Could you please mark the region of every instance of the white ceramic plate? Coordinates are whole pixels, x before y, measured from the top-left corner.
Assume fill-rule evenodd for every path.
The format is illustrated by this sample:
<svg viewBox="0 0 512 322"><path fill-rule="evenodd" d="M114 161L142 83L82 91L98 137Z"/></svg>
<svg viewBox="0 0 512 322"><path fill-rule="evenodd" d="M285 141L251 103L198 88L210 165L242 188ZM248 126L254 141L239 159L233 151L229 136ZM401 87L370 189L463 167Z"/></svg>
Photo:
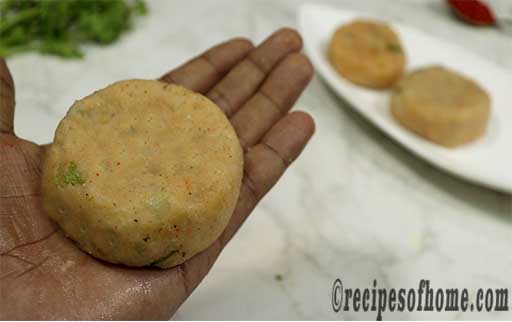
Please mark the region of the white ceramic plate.
<svg viewBox="0 0 512 322"><path fill-rule="evenodd" d="M512 75L504 71L497 66L463 49L402 24L388 21L399 35L407 55L407 70L431 64L440 64L462 72L474 79L486 88L492 99L491 116L487 132L480 140L452 149L448 149L430 142L410 132L398 124L391 115L388 104L390 92L372 90L354 85L337 74L327 59L326 50L332 34L338 26L357 17L380 18L319 5L305 4L299 10L299 27L304 39L305 49L317 71L333 89L347 101L360 113L375 125L412 152L433 164L462 178L505 192L512 193Z"/></svg>

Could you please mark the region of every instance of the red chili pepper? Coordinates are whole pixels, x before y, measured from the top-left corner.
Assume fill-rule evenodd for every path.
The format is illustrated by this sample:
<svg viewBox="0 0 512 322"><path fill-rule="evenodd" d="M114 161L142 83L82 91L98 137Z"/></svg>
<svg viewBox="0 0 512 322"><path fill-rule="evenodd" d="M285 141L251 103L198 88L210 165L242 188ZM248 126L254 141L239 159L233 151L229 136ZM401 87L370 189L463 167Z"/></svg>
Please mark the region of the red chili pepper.
<svg viewBox="0 0 512 322"><path fill-rule="evenodd" d="M462 19L470 23L478 25L494 25L496 22L493 14L489 7L483 2L478 0L446 0L455 13Z"/></svg>

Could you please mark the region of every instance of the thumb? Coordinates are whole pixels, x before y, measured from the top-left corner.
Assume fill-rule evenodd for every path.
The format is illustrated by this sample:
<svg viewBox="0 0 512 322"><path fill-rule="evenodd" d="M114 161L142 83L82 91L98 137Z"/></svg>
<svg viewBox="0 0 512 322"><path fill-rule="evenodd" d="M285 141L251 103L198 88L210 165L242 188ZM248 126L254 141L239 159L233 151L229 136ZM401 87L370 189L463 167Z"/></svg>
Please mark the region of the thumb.
<svg viewBox="0 0 512 322"><path fill-rule="evenodd" d="M4 60L0 57L0 133L13 133L14 107L15 103L14 94L14 85L12 77L6 64Z"/></svg>

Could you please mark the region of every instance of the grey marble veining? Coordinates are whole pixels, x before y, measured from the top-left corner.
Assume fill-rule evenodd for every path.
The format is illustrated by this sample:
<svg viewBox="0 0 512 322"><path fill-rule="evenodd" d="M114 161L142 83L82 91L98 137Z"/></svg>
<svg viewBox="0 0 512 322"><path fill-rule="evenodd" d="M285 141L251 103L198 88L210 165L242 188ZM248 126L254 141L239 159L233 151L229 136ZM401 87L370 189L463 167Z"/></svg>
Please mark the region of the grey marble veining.
<svg viewBox="0 0 512 322"><path fill-rule="evenodd" d="M416 287L421 278L430 278L433 287L467 287L472 298L479 287L512 287L512 197L462 181L436 169L411 154L364 120L315 77L296 107L312 113L317 125L317 133L303 154L255 211L220 257L208 276L176 314L175 319L375 319L375 313L333 312L331 306L331 286L336 277L341 278L346 287L370 287L375 278L381 287ZM154 78L213 44L233 36L246 36L258 42L280 26L296 26L296 10L303 1L150 1L151 15L140 21L138 27L113 47L88 47L86 58L80 61L63 61L57 58L27 55L8 60L15 81L17 106L15 128L20 136L41 143L49 142L58 123L74 100L119 79L139 77ZM512 73L512 38L490 28L479 29L471 28L452 19L442 1L353 1L333 0L324 2L336 6L380 15L386 18L403 22L464 47L492 61ZM385 319L425 318L438 319L512 319L512 312L472 313L449 312L433 313L417 312L387 313ZM282 275L282 280L275 279L276 274Z"/></svg>

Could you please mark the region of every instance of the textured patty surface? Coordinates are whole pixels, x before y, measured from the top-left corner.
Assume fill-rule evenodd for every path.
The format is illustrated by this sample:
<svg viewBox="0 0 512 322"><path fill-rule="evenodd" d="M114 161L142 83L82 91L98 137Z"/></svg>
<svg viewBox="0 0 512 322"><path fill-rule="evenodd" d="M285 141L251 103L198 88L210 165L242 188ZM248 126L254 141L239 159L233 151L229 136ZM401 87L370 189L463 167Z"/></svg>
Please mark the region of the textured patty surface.
<svg viewBox="0 0 512 322"><path fill-rule="evenodd" d="M439 66L431 66L411 72L398 84L391 98L391 110L394 117L404 126L410 130L436 143L449 147L454 147L474 140L482 136L485 132L490 112L490 98L484 89L474 81L452 70Z"/></svg>
<svg viewBox="0 0 512 322"><path fill-rule="evenodd" d="M367 87L379 89L391 87L402 75L406 61L406 58L399 38L395 32L386 24L377 21L363 20L355 20L347 24L340 26L333 35L329 46L328 55L330 62L341 75L353 83Z"/></svg>
<svg viewBox="0 0 512 322"><path fill-rule="evenodd" d="M129 80L115 83L85 98L75 102L57 128L54 141L49 149L44 162L42 185L44 206L47 212L83 250L103 260L133 266L154 265L166 268L179 264L206 248L217 239L228 223L238 198L243 170L243 155L238 139L229 121L218 107L205 97L181 87L151 80Z"/></svg>

